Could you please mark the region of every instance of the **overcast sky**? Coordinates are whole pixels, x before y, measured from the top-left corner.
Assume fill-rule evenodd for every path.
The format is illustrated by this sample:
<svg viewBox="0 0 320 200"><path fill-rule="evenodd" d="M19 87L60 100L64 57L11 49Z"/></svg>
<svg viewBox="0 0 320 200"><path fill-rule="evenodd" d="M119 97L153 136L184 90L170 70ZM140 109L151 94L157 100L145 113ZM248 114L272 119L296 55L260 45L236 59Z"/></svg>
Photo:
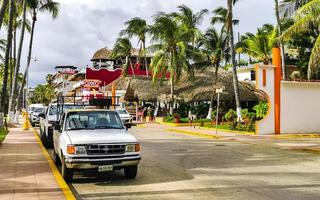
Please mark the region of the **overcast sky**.
<svg viewBox="0 0 320 200"><path fill-rule="evenodd" d="M44 82L46 74L53 73L55 65L73 65L81 68L91 64L90 60L95 51L104 47L112 47L115 40L118 36L119 31L124 28L124 22L134 17L141 17L150 22L152 21L152 16L159 11L171 12L176 10L178 5L185 4L191 7L195 11L205 8L211 11L219 6L226 6L226 0L58 0L61 4L60 14L58 18L54 20L49 16L44 14L39 15L36 26L33 56L37 60L32 62L30 70L30 85L33 86ZM274 0L240 0L234 9L235 17L241 21L235 32L255 32L258 27L265 23L275 23L274 12ZM205 31L208 27L208 20L212 15L211 13L204 21L200 28ZM26 38L26 46L29 39L29 34ZM25 58L21 64L25 66Z"/></svg>

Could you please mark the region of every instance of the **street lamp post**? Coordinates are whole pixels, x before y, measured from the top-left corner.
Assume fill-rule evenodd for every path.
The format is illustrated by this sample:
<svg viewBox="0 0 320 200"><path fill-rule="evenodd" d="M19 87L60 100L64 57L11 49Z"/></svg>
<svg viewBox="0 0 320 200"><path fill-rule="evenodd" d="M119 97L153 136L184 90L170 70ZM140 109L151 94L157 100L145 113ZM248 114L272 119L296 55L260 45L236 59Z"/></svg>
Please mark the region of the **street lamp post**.
<svg viewBox="0 0 320 200"><path fill-rule="evenodd" d="M26 110L28 106L29 96L29 74L30 68L28 68L28 70L26 72L26 91L25 104L25 108ZM33 62L36 62L37 60L37 58L35 57L33 58L31 58Z"/></svg>
<svg viewBox="0 0 320 200"><path fill-rule="evenodd" d="M216 88L217 98L217 102L216 117L216 134L218 134L218 128L217 130L218 126L218 122L219 110L219 106L220 94L222 93L223 89L221 88L217 89Z"/></svg>

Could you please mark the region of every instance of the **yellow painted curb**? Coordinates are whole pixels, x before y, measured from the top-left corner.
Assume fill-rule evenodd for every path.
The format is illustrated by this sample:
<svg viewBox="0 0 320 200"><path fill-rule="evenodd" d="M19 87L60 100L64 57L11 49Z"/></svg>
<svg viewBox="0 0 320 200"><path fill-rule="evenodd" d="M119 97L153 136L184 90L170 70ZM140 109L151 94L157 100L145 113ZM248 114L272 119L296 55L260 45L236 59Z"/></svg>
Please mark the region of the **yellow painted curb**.
<svg viewBox="0 0 320 200"><path fill-rule="evenodd" d="M136 127L140 128L144 128L147 127L143 124L137 124Z"/></svg>
<svg viewBox="0 0 320 200"><path fill-rule="evenodd" d="M36 130L33 127L31 128L36 138L41 150L43 154L47 160L49 165L58 184L63 192L66 199L69 200L76 200L76 199L70 189L66 182L64 180L56 166L48 153L46 149L43 145L38 134Z"/></svg>
<svg viewBox="0 0 320 200"><path fill-rule="evenodd" d="M285 135L275 135L274 137L281 139L285 139L296 138L320 138L320 134L289 134Z"/></svg>
<svg viewBox="0 0 320 200"><path fill-rule="evenodd" d="M220 139L220 137L215 135L202 133L191 131L182 130L172 129L167 129L167 131L175 132L185 134L196 136L197 136L210 139Z"/></svg>
<svg viewBox="0 0 320 200"><path fill-rule="evenodd" d="M220 129L218 128L217 130L223 132L232 133L242 134L247 135L255 135L255 132L238 131L225 129ZM216 130L215 128L202 127L198 127L201 129L214 130Z"/></svg>
<svg viewBox="0 0 320 200"><path fill-rule="evenodd" d="M183 126L184 127L189 127L187 126L192 127L187 123L176 123L166 122L162 122L159 124L167 125L175 127ZM195 125L197 125L196 123Z"/></svg>

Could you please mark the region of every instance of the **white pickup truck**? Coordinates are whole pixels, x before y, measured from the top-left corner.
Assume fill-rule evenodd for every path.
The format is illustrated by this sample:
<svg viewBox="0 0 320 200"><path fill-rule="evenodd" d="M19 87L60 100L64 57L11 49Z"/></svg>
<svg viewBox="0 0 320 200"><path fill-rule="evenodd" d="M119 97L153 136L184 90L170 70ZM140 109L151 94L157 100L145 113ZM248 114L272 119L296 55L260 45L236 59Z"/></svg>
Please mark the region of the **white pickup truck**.
<svg viewBox="0 0 320 200"><path fill-rule="evenodd" d="M127 178L135 178L137 174L137 167L141 158L140 153L140 145L137 139L132 135L128 133L127 129L123 124L118 114L114 111L102 109L84 109L80 110L69 110L64 112L59 123L55 127L53 139L54 141L54 152L53 159L57 165L62 164L62 175L66 182L71 182L73 178L73 174L74 170L93 169L99 172L104 172L124 169L124 173Z"/></svg>

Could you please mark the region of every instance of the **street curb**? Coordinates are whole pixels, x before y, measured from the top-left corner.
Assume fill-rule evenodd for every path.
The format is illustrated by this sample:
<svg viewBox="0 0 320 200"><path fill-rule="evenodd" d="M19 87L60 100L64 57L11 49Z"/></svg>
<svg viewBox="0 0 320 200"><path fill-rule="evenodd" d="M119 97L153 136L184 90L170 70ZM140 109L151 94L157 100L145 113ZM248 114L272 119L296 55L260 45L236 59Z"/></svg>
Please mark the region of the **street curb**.
<svg viewBox="0 0 320 200"><path fill-rule="evenodd" d="M232 133L246 135L256 135L255 132L238 131L225 129L220 129L218 128L217 130L222 132ZM190 124L184 123L177 123L179 124L167 122L163 122L159 124L166 125L174 127L193 127L189 125ZM217 129L213 127L212 128L204 127L199 126L199 130L200 129L212 130L216 130ZM198 122L196 125L198 126L197 124L199 124Z"/></svg>
<svg viewBox="0 0 320 200"><path fill-rule="evenodd" d="M220 139L221 137L214 135L202 133L191 131L182 130L172 129L167 129L168 131L180 133L190 135L197 136L210 139Z"/></svg>
<svg viewBox="0 0 320 200"><path fill-rule="evenodd" d="M49 165L56 180L58 184L63 192L66 199L69 200L76 200L75 196L74 196L66 182L64 180L59 171L55 165L49 154L46 149L43 145L38 134L36 130L31 126L33 128L31 128L35 136L39 146L44 156L47 160Z"/></svg>
<svg viewBox="0 0 320 200"><path fill-rule="evenodd" d="M255 132L253 132L239 131L224 129L220 129L218 128L217 130L222 132L231 133L246 135L256 135ZM214 130L216 130L216 128L200 127L199 128L199 129Z"/></svg>
<svg viewBox="0 0 320 200"><path fill-rule="evenodd" d="M320 138L320 134L289 134L285 135L276 135L273 137L277 138L282 139L299 138Z"/></svg>

